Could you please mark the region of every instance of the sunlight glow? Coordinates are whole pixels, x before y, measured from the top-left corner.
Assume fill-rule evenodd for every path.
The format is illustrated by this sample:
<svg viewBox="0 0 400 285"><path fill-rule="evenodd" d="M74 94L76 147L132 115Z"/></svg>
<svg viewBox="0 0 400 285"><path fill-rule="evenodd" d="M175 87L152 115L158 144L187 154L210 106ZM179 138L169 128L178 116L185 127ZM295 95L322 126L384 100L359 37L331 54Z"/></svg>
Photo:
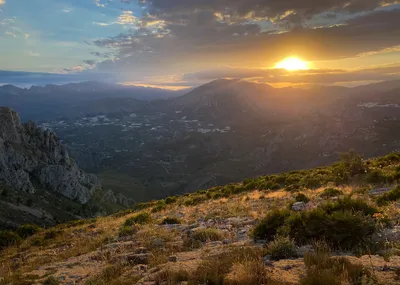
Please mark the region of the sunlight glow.
<svg viewBox="0 0 400 285"><path fill-rule="evenodd" d="M308 63L296 57L288 57L283 60L275 65L275 68L280 69L285 69L289 71L303 70L307 70L310 68Z"/></svg>

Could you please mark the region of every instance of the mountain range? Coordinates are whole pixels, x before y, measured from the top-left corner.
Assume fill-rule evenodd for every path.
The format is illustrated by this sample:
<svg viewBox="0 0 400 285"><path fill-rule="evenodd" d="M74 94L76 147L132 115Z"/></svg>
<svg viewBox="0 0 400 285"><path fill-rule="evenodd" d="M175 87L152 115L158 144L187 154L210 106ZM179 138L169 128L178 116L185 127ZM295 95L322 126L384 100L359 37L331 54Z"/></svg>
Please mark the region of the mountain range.
<svg viewBox="0 0 400 285"><path fill-rule="evenodd" d="M104 187L136 201L144 201L197 190L241 180L247 177L329 164L337 159L340 153L353 149L367 157L372 157L400 149L400 135L397 131L400 126L400 81L383 82L352 88L333 86L308 86L304 88L279 88L236 79L232 80L221 79L206 84L185 93L97 83L93 82L25 89L4 85L0 90L0 105L10 105L21 113L22 118L39 121L42 127L54 130L68 147L69 152L80 167L98 175Z"/></svg>

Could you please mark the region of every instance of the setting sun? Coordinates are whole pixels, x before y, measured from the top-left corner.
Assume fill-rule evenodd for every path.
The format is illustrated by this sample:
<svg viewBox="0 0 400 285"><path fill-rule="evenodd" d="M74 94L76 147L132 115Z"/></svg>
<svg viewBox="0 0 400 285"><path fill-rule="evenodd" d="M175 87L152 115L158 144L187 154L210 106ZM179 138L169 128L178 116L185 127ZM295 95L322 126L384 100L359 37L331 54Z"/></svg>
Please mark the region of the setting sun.
<svg viewBox="0 0 400 285"><path fill-rule="evenodd" d="M309 69L309 64L306 62L296 57L288 57L290 58L285 58L284 60L280 62L275 65L275 68L284 69L289 70L287 71L305 70Z"/></svg>

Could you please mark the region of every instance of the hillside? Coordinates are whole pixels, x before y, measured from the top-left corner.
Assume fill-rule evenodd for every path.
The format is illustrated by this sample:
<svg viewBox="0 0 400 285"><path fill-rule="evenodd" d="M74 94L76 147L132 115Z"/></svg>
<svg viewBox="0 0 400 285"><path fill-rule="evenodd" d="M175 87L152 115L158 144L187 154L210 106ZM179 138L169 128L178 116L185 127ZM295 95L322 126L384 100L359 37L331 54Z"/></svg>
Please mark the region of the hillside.
<svg viewBox="0 0 400 285"><path fill-rule="evenodd" d="M107 217L73 222L46 229L25 226L14 232L1 232L1 244L4 248L0 257L0 284L148 284L213 284L244 285L267 284L277 285L350 284L378 284L387 285L400 283L400 219L399 210L400 188L400 153L394 153L379 158L364 160L353 152L342 154L342 160L329 166L258 177L241 182L199 191L195 193L137 205L135 210L129 210Z"/></svg>
<svg viewBox="0 0 400 285"><path fill-rule="evenodd" d="M314 86L308 89L290 88L274 88L265 84L258 84L240 80L217 80L201 86L182 96L168 100L156 101L146 105L124 104L120 107L121 112L116 115L104 113L103 117L91 116L67 120L49 120L44 125L54 129L67 144L73 157L84 170L96 173L107 187L117 187L127 196L137 201L146 201L189 192L243 180L244 178L287 171L294 169L310 168L331 163L339 158L339 153L352 148L366 157L373 157L400 150L400 135L398 131L400 120L399 90L394 83L386 84L391 91L382 91L382 84L368 86L369 92L354 88L343 88L328 86ZM118 107L116 99L113 106ZM129 113L129 108L136 111Z"/></svg>
<svg viewBox="0 0 400 285"><path fill-rule="evenodd" d="M61 221L76 219L82 216L86 217L104 212L107 203L112 206L112 201L100 203L104 196L101 185L96 176L83 172L69 155L67 149L54 132L37 127L34 122L21 123L19 115L11 109L4 107L0 107L0 191L1 195L0 204L0 228L7 227L16 227L25 223L36 223L42 225L53 225ZM117 209L123 208L115 205Z"/></svg>

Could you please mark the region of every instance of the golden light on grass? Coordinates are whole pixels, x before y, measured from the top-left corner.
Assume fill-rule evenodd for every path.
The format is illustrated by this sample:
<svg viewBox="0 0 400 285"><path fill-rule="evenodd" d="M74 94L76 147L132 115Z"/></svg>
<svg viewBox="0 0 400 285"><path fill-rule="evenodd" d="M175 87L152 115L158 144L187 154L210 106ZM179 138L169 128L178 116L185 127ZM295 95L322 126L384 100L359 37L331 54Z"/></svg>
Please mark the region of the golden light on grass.
<svg viewBox="0 0 400 285"><path fill-rule="evenodd" d="M280 69L285 69L289 71L306 70L310 69L309 65L307 62L300 59L296 57L288 57L283 60L275 65L275 68Z"/></svg>

